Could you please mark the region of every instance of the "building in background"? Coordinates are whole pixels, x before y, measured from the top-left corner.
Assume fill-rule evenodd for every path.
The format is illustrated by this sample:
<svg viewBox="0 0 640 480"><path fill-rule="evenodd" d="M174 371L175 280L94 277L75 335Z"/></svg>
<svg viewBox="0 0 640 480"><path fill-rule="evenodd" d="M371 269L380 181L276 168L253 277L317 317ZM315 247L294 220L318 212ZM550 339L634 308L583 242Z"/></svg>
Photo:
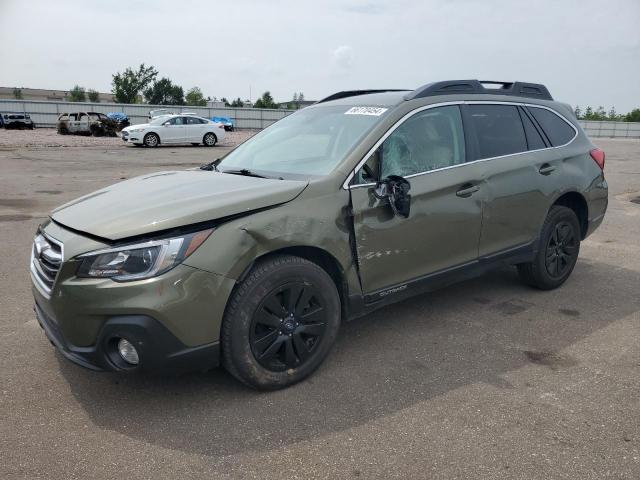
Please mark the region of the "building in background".
<svg viewBox="0 0 640 480"><path fill-rule="evenodd" d="M67 101L69 91L61 90L35 89L31 88L17 88L21 93L22 100L43 101ZM15 93L16 87L0 87L0 99L16 99ZM114 96L110 93L99 93L100 102L109 103L114 103Z"/></svg>

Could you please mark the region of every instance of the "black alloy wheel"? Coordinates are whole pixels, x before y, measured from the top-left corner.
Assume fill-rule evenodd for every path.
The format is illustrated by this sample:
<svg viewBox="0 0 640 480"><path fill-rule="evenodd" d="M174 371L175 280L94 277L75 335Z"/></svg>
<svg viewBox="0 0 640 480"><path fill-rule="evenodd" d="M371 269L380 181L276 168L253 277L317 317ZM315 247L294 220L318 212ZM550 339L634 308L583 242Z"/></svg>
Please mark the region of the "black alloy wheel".
<svg viewBox="0 0 640 480"><path fill-rule="evenodd" d="M316 287L308 283L287 283L268 294L255 313L251 324L250 337L251 350L258 363L270 371L283 371L301 366L317 349L327 329L326 310L322 304Z"/></svg>
<svg viewBox="0 0 640 480"><path fill-rule="evenodd" d="M546 247L545 258L545 265L548 273L553 277L562 277L573 265L578 252L578 241L575 234L573 226L565 221L556 224L550 236Z"/></svg>

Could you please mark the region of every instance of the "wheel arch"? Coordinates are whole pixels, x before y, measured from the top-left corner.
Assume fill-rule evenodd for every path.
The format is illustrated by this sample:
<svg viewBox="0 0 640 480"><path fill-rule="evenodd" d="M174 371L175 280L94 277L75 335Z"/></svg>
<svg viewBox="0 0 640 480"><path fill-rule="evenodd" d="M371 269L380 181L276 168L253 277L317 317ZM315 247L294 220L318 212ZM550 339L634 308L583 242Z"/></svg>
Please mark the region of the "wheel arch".
<svg viewBox="0 0 640 480"><path fill-rule="evenodd" d="M581 239L585 239L588 229L588 205L584 196L580 193L576 191L568 191L559 196L552 205L553 206L559 205L564 206L573 210L577 217L580 225L581 233Z"/></svg>
<svg viewBox="0 0 640 480"><path fill-rule="evenodd" d="M158 144L161 144L162 142L161 137L159 133L153 130L152 131L146 132L142 138L143 143L144 143L144 139L149 135L151 134L155 135L158 139Z"/></svg>
<svg viewBox="0 0 640 480"><path fill-rule="evenodd" d="M203 145L205 143L204 140L207 135L210 134L214 135L214 136L216 140L216 145L219 141L219 138L217 134L216 136L216 133L212 131L207 131L203 134L202 141Z"/></svg>
<svg viewBox="0 0 640 480"><path fill-rule="evenodd" d="M343 318L346 312L347 302L349 297L348 286L343 268L339 261L329 252L319 247L303 245L297 246L288 246L264 253L249 263L237 280L238 284L243 281L256 263L266 259L275 255L290 255L303 258L317 265L321 268L330 276L334 283L338 292L340 299Z"/></svg>

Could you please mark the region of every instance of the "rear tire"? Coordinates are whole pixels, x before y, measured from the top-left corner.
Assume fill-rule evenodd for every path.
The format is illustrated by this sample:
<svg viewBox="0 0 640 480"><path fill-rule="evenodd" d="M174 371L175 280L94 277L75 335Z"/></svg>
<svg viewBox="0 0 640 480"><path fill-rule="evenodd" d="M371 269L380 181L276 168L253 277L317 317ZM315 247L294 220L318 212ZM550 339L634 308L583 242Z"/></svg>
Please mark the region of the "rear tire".
<svg viewBox="0 0 640 480"><path fill-rule="evenodd" d="M221 336L223 365L231 375L243 383L256 389L273 390L289 386L304 379L317 369L329 352L339 332L341 309L339 295L332 279L321 267L303 258L286 255L277 255L258 262L252 269L244 281L237 286L228 303L223 322Z"/></svg>
<svg viewBox="0 0 640 480"><path fill-rule="evenodd" d="M160 144L160 140L158 136L154 133L149 133L144 136L143 141L144 145L148 147L156 147Z"/></svg>
<svg viewBox="0 0 640 480"><path fill-rule="evenodd" d="M212 147L216 145L217 141L217 139L216 135L210 132L204 135L203 140L203 144L208 147Z"/></svg>
<svg viewBox="0 0 640 480"><path fill-rule="evenodd" d="M532 262L517 265L519 275L524 282L533 287L544 290L555 289L564 283L571 274L576 263L579 253L581 234L580 225L577 217L572 209L562 206L552 206L544 222L540 237L536 256Z"/></svg>

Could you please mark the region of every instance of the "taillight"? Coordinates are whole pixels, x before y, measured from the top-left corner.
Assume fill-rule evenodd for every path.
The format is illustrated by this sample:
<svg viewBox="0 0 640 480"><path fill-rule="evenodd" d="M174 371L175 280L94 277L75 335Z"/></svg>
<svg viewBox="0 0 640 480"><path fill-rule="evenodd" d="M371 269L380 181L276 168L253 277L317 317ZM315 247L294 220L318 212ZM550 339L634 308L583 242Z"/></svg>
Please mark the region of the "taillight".
<svg viewBox="0 0 640 480"><path fill-rule="evenodd" d="M590 150L590 155L592 158L600 168L602 170L604 170L605 160L605 152L597 148Z"/></svg>

